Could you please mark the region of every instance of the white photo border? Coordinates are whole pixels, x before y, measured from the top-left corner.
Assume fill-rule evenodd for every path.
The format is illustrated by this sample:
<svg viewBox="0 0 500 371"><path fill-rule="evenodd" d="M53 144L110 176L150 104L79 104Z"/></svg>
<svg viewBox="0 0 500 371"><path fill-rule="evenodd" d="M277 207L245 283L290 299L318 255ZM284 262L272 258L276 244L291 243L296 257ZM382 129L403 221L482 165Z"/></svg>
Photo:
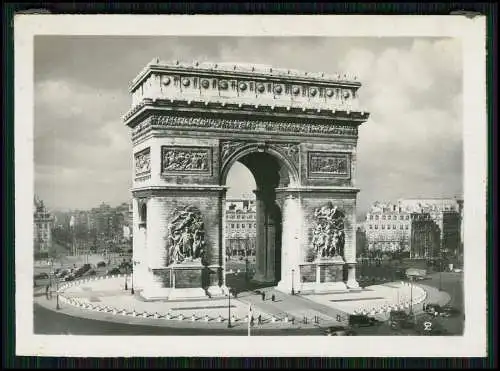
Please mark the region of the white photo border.
<svg viewBox="0 0 500 371"><path fill-rule="evenodd" d="M16 355L37 356L104 357L169 357L186 356L209 357L225 356L356 357L485 357L487 345L486 210L487 165L486 50L486 18L482 16L471 18L460 16L426 16L318 15L308 16L280 15L276 16L196 15L18 15L14 17L15 93L15 189ZM34 153L33 149L34 99L34 35L169 36L283 36L380 37L450 37L462 39L463 49L463 93L464 203L464 253L465 327L463 336L431 337L334 337L306 336L270 337L219 336L203 337L203 345L193 349L193 341L200 341L199 337L177 336L99 336L39 335L33 334L33 294L32 271L26 267L33 267L33 237Z"/></svg>

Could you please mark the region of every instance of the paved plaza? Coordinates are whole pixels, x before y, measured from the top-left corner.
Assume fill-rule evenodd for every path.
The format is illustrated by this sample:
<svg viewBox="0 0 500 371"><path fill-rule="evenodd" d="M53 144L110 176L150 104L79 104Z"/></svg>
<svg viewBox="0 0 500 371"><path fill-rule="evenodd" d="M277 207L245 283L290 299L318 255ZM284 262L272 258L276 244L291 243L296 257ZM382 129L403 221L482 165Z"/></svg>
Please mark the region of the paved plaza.
<svg viewBox="0 0 500 371"><path fill-rule="evenodd" d="M375 317L380 320L386 320L390 310L408 309L411 298L417 311L423 302L447 302L450 296L431 287L416 285L411 286L404 282L395 282L372 286L356 291L322 294L300 295L291 295L280 292L272 288L241 292L236 298L232 297L230 312L233 327L247 327L247 317L250 304L255 321L260 314L262 321L261 325L265 328L281 328L298 326L321 326L338 325L340 320L344 325L348 318L347 314L364 313ZM189 327L198 326L221 327L226 326L229 316L228 297L205 299L144 301L136 292L133 296L130 290L131 284L130 277L127 277L127 290L125 290L125 275L111 277L99 277L63 284L60 288L60 301L64 311L73 316L130 323L146 323L164 326L168 324L178 327ZM53 301L38 299L39 303L47 308L53 307ZM262 300L261 292L265 292L266 299Z"/></svg>

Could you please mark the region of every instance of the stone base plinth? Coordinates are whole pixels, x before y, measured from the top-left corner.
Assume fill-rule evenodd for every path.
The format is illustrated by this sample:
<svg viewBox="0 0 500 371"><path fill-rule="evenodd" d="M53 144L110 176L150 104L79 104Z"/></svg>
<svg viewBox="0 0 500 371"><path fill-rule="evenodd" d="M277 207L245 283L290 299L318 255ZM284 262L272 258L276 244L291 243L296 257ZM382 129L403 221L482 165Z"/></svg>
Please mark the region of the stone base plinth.
<svg viewBox="0 0 500 371"><path fill-rule="evenodd" d="M275 283L275 281L274 279L258 273L256 273L251 279L251 281L256 283L259 284L270 284Z"/></svg>
<svg viewBox="0 0 500 371"><path fill-rule="evenodd" d="M206 291L210 297L219 297L226 296L228 291L227 287L223 286L209 286Z"/></svg>
<svg viewBox="0 0 500 371"><path fill-rule="evenodd" d="M146 300L155 300L164 299L168 300L179 299L183 299L208 298L207 291L202 286L202 275L205 268L200 262L195 261L193 262L185 262L178 264L173 264L164 268L156 268L151 270L152 279L150 283L144 287L141 296ZM216 294L218 290L212 289Z"/></svg>
<svg viewBox="0 0 500 371"><path fill-rule="evenodd" d="M300 265L300 284L298 290L301 294L316 293L343 292L349 291L347 285L344 283L343 278L344 261L340 258L335 258L331 259L319 259L310 263L305 263Z"/></svg>

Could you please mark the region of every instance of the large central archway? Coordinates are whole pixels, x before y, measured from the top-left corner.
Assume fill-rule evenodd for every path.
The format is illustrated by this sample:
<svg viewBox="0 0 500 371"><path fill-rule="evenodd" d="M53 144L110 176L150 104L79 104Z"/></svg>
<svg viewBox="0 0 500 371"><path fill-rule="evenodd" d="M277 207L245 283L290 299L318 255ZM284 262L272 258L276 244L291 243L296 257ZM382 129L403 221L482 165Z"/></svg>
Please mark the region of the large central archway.
<svg viewBox="0 0 500 371"><path fill-rule="evenodd" d="M255 143L244 145L231 156L223 165L221 175L221 185L227 185L227 174L236 161L242 164L252 173L256 185L255 194L256 216L256 266L253 280L262 283L277 283L281 280L283 248L282 235L283 227L282 212L284 191L287 187L296 186L298 182L298 175L297 171L286 157L271 145L261 145ZM224 252L227 246L223 246Z"/></svg>
<svg viewBox="0 0 500 371"><path fill-rule="evenodd" d="M256 219L256 280L277 284L278 289L285 291L318 292L356 288L355 265L356 198L358 190L355 186L356 154L359 125L368 119L369 114L358 108L357 92L361 84L346 77L302 73L271 68L209 64L188 65L164 63L154 59L131 83L132 107L123 119L132 132L134 170L133 179L134 213L134 279L145 299L216 295L227 293L226 282L224 223L228 171L237 162L243 164L255 177ZM140 214L147 209L147 218Z"/></svg>

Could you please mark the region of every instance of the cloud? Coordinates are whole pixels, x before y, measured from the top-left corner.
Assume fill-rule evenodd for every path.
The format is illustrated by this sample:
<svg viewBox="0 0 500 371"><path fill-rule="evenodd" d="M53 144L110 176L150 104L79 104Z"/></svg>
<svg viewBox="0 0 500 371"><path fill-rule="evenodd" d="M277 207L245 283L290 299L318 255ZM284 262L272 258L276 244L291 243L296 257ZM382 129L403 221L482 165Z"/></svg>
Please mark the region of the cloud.
<svg viewBox="0 0 500 371"><path fill-rule="evenodd" d="M129 130L122 125L121 116L131 107L127 85L146 63L155 57L166 60L240 62L255 63L314 72L350 72L356 74L363 85L359 91L361 103L371 115L369 121L360 127L358 154L357 185L361 188L358 205L362 214L374 200L394 200L400 197L429 196L452 196L462 191L462 53L460 43L453 39L412 38L366 38L194 37L50 37L37 39L35 46L35 155L37 192L53 206L70 207L74 202L90 207L104 200L122 201L130 197L131 147ZM229 194L236 196L254 190L255 182L247 169L236 164L228 176ZM75 193L75 186L82 190Z"/></svg>
<svg viewBox="0 0 500 371"><path fill-rule="evenodd" d="M359 68L363 84L361 97L363 104L371 114L370 120L361 126L358 150L358 184L361 189L359 199L360 211L364 211L375 200L394 200L400 197L412 197L453 196L462 192L462 107L460 45L451 39L431 41L416 40L408 49L388 49L377 56L363 50L352 50L340 64L346 68ZM448 64L450 68L442 68Z"/></svg>

